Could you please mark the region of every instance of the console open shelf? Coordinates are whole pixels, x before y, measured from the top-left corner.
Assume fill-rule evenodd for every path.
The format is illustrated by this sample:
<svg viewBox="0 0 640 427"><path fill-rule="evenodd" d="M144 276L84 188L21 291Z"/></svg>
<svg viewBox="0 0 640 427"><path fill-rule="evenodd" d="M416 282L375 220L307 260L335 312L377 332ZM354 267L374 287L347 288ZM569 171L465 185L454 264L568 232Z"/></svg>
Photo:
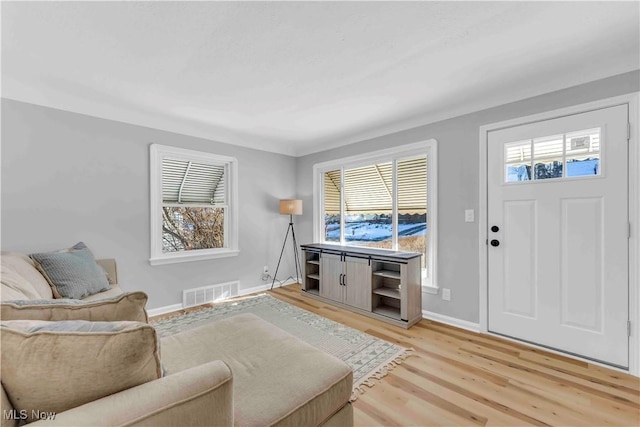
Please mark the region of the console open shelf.
<svg viewBox="0 0 640 427"><path fill-rule="evenodd" d="M373 290L373 293L377 295L384 296L391 298L397 299L401 299L401 294L399 289L394 289L385 287L381 287Z"/></svg>
<svg viewBox="0 0 640 427"><path fill-rule="evenodd" d="M395 307L388 306L384 305L379 305L373 309L373 313L377 314L394 319L399 320L401 320L399 310Z"/></svg>
<svg viewBox="0 0 640 427"><path fill-rule="evenodd" d="M320 252L305 252L304 275L302 290L313 295L319 295L320 291L321 274L320 271Z"/></svg>
<svg viewBox="0 0 640 427"><path fill-rule="evenodd" d="M399 271L385 270L377 270L379 271L375 271L371 274L378 276L385 277L389 278L400 279L400 273Z"/></svg>

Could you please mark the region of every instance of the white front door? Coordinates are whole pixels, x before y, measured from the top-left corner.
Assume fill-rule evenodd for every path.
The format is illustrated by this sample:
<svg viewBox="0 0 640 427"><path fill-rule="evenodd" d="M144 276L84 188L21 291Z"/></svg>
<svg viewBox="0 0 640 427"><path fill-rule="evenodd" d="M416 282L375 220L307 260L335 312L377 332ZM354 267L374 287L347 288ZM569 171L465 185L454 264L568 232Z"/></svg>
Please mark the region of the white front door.
<svg viewBox="0 0 640 427"><path fill-rule="evenodd" d="M488 132L488 329L492 332L534 343L624 368L628 367L628 265L628 148L627 139L628 105L621 105L554 119Z"/></svg>

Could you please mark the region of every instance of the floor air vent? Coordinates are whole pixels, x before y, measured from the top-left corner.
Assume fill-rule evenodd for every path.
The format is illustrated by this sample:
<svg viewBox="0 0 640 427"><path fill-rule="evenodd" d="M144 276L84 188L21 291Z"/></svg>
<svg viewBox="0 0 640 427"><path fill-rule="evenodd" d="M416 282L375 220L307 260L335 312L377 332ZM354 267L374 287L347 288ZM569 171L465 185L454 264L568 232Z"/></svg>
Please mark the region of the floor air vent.
<svg viewBox="0 0 640 427"><path fill-rule="evenodd" d="M209 303L219 301L233 297L238 296L238 292L239 282L235 281L236 282L229 282L221 284L207 286L185 290L183 292L183 308Z"/></svg>

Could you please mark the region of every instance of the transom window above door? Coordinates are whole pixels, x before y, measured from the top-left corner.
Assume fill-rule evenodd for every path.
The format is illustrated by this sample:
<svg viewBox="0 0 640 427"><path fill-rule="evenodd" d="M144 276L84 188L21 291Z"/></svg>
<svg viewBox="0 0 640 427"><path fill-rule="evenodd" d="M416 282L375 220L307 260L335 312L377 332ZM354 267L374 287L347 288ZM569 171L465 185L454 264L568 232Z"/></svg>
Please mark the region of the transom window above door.
<svg viewBox="0 0 640 427"><path fill-rule="evenodd" d="M505 182L510 183L515 182L582 177L592 177L601 175L601 128L594 128L585 130L506 143L504 145Z"/></svg>

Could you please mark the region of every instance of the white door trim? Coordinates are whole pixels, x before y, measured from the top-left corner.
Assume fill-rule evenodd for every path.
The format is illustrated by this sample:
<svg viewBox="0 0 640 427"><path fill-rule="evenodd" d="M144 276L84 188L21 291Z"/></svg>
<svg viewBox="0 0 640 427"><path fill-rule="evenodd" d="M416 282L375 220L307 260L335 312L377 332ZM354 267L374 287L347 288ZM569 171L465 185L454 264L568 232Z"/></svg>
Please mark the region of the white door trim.
<svg viewBox="0 0 640 427"><path fill-rule="evenodd" d="M628 103L631 128L629 144L629 217L631 224L629 247L629 318L631 322L631 331L629 343L629 373L640 377L640 231L640 151L638 135L639 123L638 101L640 93L636 92L624 95L542 113L481 126L479 142L479 207L478 211L479 243L479 327L481 333L488 333L488 266L487 236L488 222L487 154L488 132L500 129L576 114Z"/></svg>

